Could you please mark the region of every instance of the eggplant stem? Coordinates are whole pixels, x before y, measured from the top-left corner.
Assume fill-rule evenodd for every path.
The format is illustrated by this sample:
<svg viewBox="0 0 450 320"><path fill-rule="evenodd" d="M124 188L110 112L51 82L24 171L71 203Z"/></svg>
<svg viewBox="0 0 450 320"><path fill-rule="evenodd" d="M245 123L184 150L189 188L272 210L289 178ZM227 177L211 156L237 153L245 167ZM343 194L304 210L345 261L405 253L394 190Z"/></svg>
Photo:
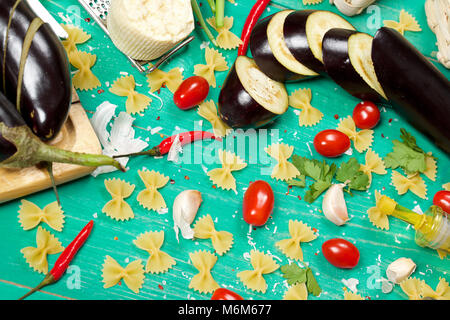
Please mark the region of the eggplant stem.
<svg viewBox="0 0 450 320"><path fill-rule="evenodd" d="M52 185L53 190L55 194L58 206L61 207L61 204L59 194L56 185L56 183L53 172L53 164L52 162L48 162L46 163L45 163L47 171L48 171L49 175Z"/></svg>
<svg viewBox="0 0 450 320"><path fill-rule="evenodd" d="M115 159L118 158L131 157L144 155L156 157L158 156L162 156L161 152L159 151L159 147L155 147L149 150L135 153L133 153L120 155L116 155L112 157Z"/></svg>
<svg viewBox="0 0 450 320"><path fill-rule="evenodd" d="M19 300L23 300L35 292L40 290L44 287L54 283L55 281L54 277L50 273L46 275L44 279L39 285L32 289L27 293L23 296L18 299Z"/></svg>

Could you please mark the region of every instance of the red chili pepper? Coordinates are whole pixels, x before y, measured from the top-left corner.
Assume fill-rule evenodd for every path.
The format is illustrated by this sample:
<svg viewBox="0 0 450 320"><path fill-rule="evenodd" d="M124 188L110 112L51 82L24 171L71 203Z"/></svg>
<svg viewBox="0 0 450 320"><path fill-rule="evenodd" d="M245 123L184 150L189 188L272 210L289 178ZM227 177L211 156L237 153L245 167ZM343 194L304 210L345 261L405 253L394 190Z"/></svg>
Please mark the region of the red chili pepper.
<svg viewBox="0 0 450 320"><path fill-rule="evenodd" d="M271 0L258 0L252 8L245 22L243 30L241 35L241 39L243 43L239 46L238 51L238 56L246 55L250 37L252 31L258 20L268 5Z"/></svg>
<svg viewBox="0 0 450 320"><path fill-rule="evenodd" d="M26 294L18 300L22 300L37 291L48 285L52 284L56 282L60 279L67 269L70 263L78 251L83 245L88 237L93 227L93 221L91 220L81 231L77 236L61 254L55 263L55 264L51 271L47 274L42 282L36 287L31 290Z"/></svg>

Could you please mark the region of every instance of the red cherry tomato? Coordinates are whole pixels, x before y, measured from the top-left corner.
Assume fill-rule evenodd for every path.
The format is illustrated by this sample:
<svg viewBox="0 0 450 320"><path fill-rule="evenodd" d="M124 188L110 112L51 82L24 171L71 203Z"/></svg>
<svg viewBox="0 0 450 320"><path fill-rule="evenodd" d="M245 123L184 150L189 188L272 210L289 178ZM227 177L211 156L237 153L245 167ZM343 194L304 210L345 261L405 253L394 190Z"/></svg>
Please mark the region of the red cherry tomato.
<svg viewBox="0 0 450 320"><path fill-rule="evenodd" d="M324 256L328 262L335 266L339 268L354 268L358 264L360 255L358 250L355 245L346 240L338 238L328 240L322 244L322 251Z"/></svg>
<svg viewBox="0 0 450 320"><path fill-rule="evenodd" d="M209 84L206 79L200 76L193 76L184 80L178 88L174 94L174 102L179 108L183 110L187 110L192 108L196 106L206 99L208 95L209 91Z"/></svg>
<svg viewBox="0 0 450 320"><path fill-rule="evenodd" d="M250 184L244 195L243 204L243 217L246 222L251 225L256 226L261 226L265 224L273 211L274 205L274 195L273 191L271 187L266 181L259 180Z"/></svg>
<svg viewBox="0 0 450 320"><path fill-rule="evenodd" d="M331 129L320 131L315 137L314 140L314 146L317 152L322 155L328 157L336 157L341 155L350 148L350 140L348 136L341 132L337 130Z"/></svg>
<svg viewBox="0 0 450 320"><path fill-rule="evenodd" d="M361 129L371 129L376 126L380 119L380 112L377 106L373 103L369 101L363 101L356 105L353 112L353 119L357 127Z"/></svg>
<svg viewBox="0 0 450 320"><path fill-rule="evenodd" d="M234 292L224 288L219 288L215 290L213 295L211 298L211 300L244 300L241 296Z"/></svg>
<svg viewBox="0 0 450 320"><path fill-rule="evenodd" d="M433 199L433 204L442 208L446 213L450 214L450 191L441 190L436 193Z"/></svg>

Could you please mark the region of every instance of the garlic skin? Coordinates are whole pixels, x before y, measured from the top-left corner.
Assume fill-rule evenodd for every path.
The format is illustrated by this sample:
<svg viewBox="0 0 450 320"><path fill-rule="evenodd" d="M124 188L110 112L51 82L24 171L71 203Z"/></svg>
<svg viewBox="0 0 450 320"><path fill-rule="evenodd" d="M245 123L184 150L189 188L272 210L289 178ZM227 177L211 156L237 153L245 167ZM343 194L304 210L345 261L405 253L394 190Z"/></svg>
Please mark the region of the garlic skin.
<svg viewBox="0 0 450 320"><path fill-rule="evenodd" d="M185 190L180 193L175 199L173 205L173 210L174 228L177 240L179 243L179 239L178 235L180 229L181 234L184 239L194 239L194 232L190 225L194 220L202 201L201 193L196 190Z"/></svg>
<svg viewBox="0 0 450 320"><path fill-rule="evenodd" d="M389 280L394 283L398 284L409 277L415 270L416 268L416 264L411 259L402 257L396 260L389 265L386 271L386 274Z"/></svg>
<svg viewBox="0 0 450 320"><path fill-rule="evenodd" d="M330 4L334 4L340 12L348 16L352 16L360 14L363 10L376 1L377 0L330 0Z"/></svg>
<svg viewBox="0 0 450 320"><path fill-rule="evenodd" d="M333 184L327 191L324 196L322 203L322 210L327 219L339 226L343 225L349 220L347 208L346 203L344 197L343 189L347 184Z"/></svg>

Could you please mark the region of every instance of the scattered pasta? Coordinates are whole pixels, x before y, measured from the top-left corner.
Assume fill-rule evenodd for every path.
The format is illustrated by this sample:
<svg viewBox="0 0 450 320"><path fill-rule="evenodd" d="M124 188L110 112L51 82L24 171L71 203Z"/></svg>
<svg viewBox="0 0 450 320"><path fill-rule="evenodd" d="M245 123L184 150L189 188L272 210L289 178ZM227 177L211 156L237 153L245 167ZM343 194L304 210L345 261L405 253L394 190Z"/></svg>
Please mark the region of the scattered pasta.
<svg viewBox="0 0 450 320"><path fill-rule="evenodd" d="M297 109L300 109L301 111L299 115L299 126L313 126L320 122L323 117L323 113L316 108L312 107L311 102L312 96L311 89L306 88L304 89L299 89L293 92L289 97L289 105Z"/></svg>
<svg viewBox="0 0 450 320"><path fill-rule="evenodd" d="M436 180L437 170L437 165L436 161L432 156L431 152L429 152L426 157L426 168L424 172L423 172L425 176L429 178L430 180L434 181Z"/></svg>
<svg viewBox="0 0 450 320"><path fill-rule="evenodd" d="M146 263L145 272L156 273L163 273L169 270L172 266L176 264L175 260L168 254L160 250L161 246L163 245L164 239L164 234L163 230L158 232L147 232L139 235L137 239L132 242L140 249L147 251L150 255Z"/></svg>
<svg viewBox="0 0 450 320"><path fill-rule="evenodd" d="M169 177L163 175L158 172L145 170L143 171L139 170L138 173L142 181L144 182L146 189L140 192L137 197L138 202L146 209L156 211L167 207L165 202L161 194L156 190L165 186L169 180Z"/></svg>
<svg viewBox="0 0 450 320"><path fill-rule="evenodd" d="M307 288L305 283L298 283L288 288L283 298L283 300L307 300L308 298L308 293Z"/></svg>
<svg viewBox="0 0 450 320"><path fill-rule="evenodd" d="M436 290L433 290L424 280L420 280L416 278L408 278L400 283L400 286L404 293L408 296L410 300L421 300L425 298L431 298L437 300L450 300L450 288L448 282L444 278L440 278L440 280L436 287Z"/></svg>
<svg viewBox="0 0 450 320"><path fill-rule="evenodd" d="M294 147L286 144L281 143L277 143L269 146L265 149L266 153L267 153L278 162L274 167L272 171L271 177L278 180L287 181L292 179L296 177L300 174L299 170L291 163L287 161L292 155Z"/></svg>
<svg viewBox="0 0 450 320"><path fill-rule="evenodd" d="M209 122L210 122L213 128L214 134L217 137L225 137L231 128L220 119L217 113L217 109L215 104L212 99L208 101L205 101L199 105L198 114Z"/></svg>
<svg viewBox="0 0 450 320"><path fill-rule="evenodd" d="M337 130L347 135L353 142L356 150L361 153L368 149L372 145L373 137L373 130L366 129L358 131L356 130L356 126L351 116L349 116L343 119L342 119L338 126Z"/></svg>
<svg viewBox="0 0 450 320"><path fill-rule="evenodd" d="M369 188L372 181L372 173L375 173L381 175L387 174L386 168L384 162L378 154L373 151L369 148L366 153L365 158L366 163L362 165L361 164L360 170L366 174L369 178Z"/></svg>
<svg viewBox="0 0 450 320"><path fill-rule="evenodd" d="M53 235L48 231L39 226L36 235L36 239L37 247L26 247L20 250L29 265L36 271L40 273L47 274L48 272L48 266L47 255L52 254L61 253L64 249L60 241Z"/></svg>
<svg viewBox="0 0 450 320"><path fill-rule="evenodd" d="M114 178L114 179L105 180L104 183L107 190L113 198L103 206L102 212L111 218L120 221L128 220L135 217L132 209L128 203L126 203L124 199L129 197L136 187L122 180Z"/></svg>
<svg viewBox="0 0 450 320"><path fill-rule="evenodd" d="M135 91L136 84L133 75L128 75L130 76L125 76L118 79L114 82L110 89L110 92L119 96L127 97L126 104L126 109L127 113L132 114L138 113L139 114L145 110L148 107L152 100L148 97Z"/></svg>
<svg viewBox="0 0 450 320"><path fill-rule="evenodd" d="M228 151L219 150L219 158L222 164L222 168L218 168L210 170L207 174L212 182L219 187L225 190L233 189L236 193L236 181L231 172L240 170L244 169L247 165L240 157L233 153Z"/></svg>
<svg viewBox="0 0 450 320"><path fill-rule="evenodd" d="M395 29L403 35L405 31L411 31L418 32L422 30L419 24L415 18L410 14L403 9L400 11L399 21L387 20L383 21L384 25L387 27Z"/></svg>
<svg viewBox="0 0 450 320"><path fill-rule="evenodd" d="M238 273L237 275L238 277L246 287L254 291L265 293L267 289L267 284L263 276L264 274L268 274L273 272L279 268L279 266L272 257L257 250L251 250L250 254L250 258L251 264L254 270L246 270Z"/></svg>
<svg viewBox="0 0 450 320"><path fill-rule="evenodd" d="M242 44L242 40L240 38L230 31L233 25L234 20L233 17L224 17L224 23L223 27L218 28L216 27L215 16L207 19L208 24L209 24L218 32L218 36L216 38L217 43L220 48L228 50L234 49L238 47L238 46Z"/></svg>
<svg viewBox="0 0 450 320"><path fill-rule="evenodd" d="M64 222L64 215L62 210L56 201L45 206L44 209L40 209L38 206L31 202L26 200L22 200L19 211L19 221L21 225L24 230L29 230L34 228L42 222L46 223L48 226L57 231L62 231L63 226Z"/></svg>
<svg viewBox="0 0 450 320"><path fill-rule="evenodd" d="M344 300L364 300L364 298L360 295L347 290L344 290Z"/></svg>
<svg viewBox="0 0 450 320"><path fill-rule="evenodd" d="M195 75L204 77L213 88L216 88L216 80L214 72L217 71L225 71L229 69L226 61L222 54L217 50L206 47L205 50L205 55L206 65L198 64L194 66L194 73Z"/></svg>
<svg viewBox="0 0 450 320"><path fill-rule="evenodd" d="M419 173L415 174L409 177L404 176L397 171L393 171L391 177L392 183L397 191L399 195L402 195L409 191L409 190L421 198L425 199L427 194L427 188L425 183Z"/></svg>
<svg viewBox="0 0 450 320"><path fill-rule="evenodd" d="M406 279L400 283L400 286L403 291L408 297L411 300L420 300L421 298L421 294L424 281L416 278L410 278Z"/></svg>
<svg viewBox="0 0 450 320"><path fill-rule="evenodd" d="M194 226L194 237L201 239L212 239L212 244L217 254L221 256L230 250L233 244L233 236L230 232L224 231L216 231L214 223L210 215L208 214L197 221Z"/></svg>
<svg viewBox="0 0 450 320"><path fill-rule="evenodd" d="M133 292L138 293L141 288L142 288L144 280L144 268L142 264L141 260L136 260L130 263L124 268L115 260L111 256L106 256L104 261L102 273L104 288L109 288L114 286L119 283L119 281L123 279L128 288L132 290Z"/></svg>
<svg viewBox="0 0 450 320"><path fill-rule="evenodd" d="M76 89L85 90L90 90L99 87L101 84L97 77L92 73L91 69L94 65L96 61L96 55L91 54L86 52L82 52L77 50L70 53L69 58L70 63L76 68L78 69L73 76L72 81L73 85Z"/></svg>
<svg viewBox="0 0 450 320"><path fill-rule="evenodd" d="M446 183L442 185L442 188L447 191L450 191L450 182L448 183Z"/></svg>
<svg viewBox="0 0 450 320"><path fill-rule="evenodd" d="M289 231L291 238L279 241L275 244L289 259L299 260L303 261L303 253L300 244L303 242L308 242L312 241L317 238L312 229L307 225L300 221L294 220L289 220Z"/></svg>
<svg viewBox="0 0 450 320"><path fill-rule="evenodd" d="M313 5L318 4L324 1L322 0L303 0L303 4L306 5Z"/></svg>
<svg viewBox="0 0 450 320"><path fill-rule="evenodd" d="M201 293L212 293L215 289L219 288L219 286L212 276L211 271L217 261L217 256L207 251L198 251L190 254L189 255L193 265L199 272L199 273L194 276L189 284L189 288L199 291Z"/></svg>
<svg viewBox="0 0 450 320"><path fill-rule="evenodd" d="M377 190L375 190L375 197L376 203L375 207L369 208L367 212L368 214L369 219L372 223L375 226L381 229L389 230L389 223L388 214L385 210L381 210L379 204L380 206L380 200L382 196L380 192ZM392 202L393 200L389 198Z"/></svg>
<svg viewBox="0 0 450 320"><path fill-rule="evenodd" d="M80 28L74 26L61 24L62 28L66 31L68 35L67 39L61 41L68 55L72 52L77 50L77 49L76 45L84 43L92 37Z"/></svg>
<svg viewBox="0 0 450 320"><path fill-rule="evenodd" d="M167 87L173 94L178 88L183 80L182 70L180 68L176 67L167 72L157 69L147 75L147 81L150 88L150 92L154 92L158 90L163 86Z"/></svg>

